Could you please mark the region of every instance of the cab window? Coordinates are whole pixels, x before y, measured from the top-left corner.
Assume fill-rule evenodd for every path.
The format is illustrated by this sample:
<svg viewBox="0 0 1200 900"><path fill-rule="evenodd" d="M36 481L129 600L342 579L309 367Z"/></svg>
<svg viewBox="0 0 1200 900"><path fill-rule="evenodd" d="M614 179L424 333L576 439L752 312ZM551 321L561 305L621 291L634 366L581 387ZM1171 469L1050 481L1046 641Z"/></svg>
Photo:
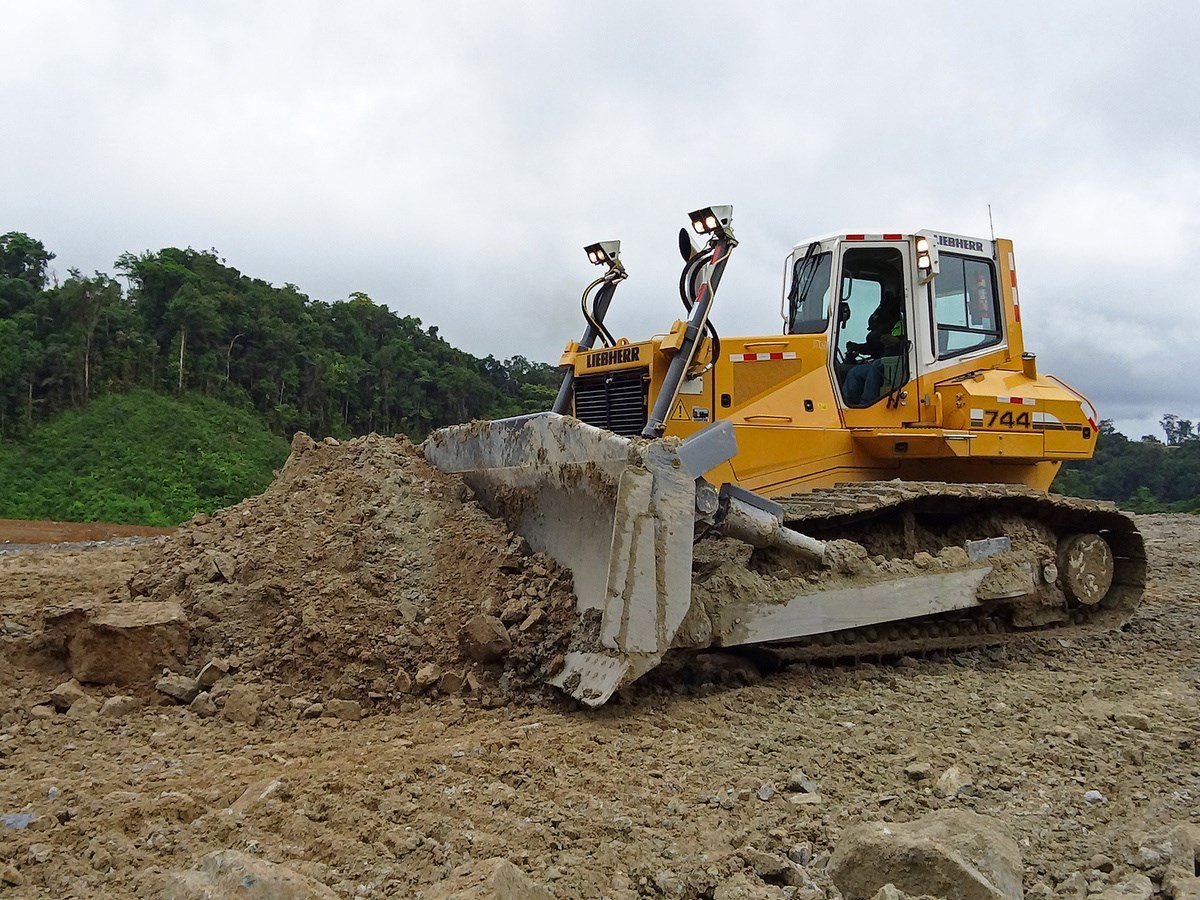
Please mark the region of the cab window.
<svg viewBox="0 0 1200 900"><path fill-rule="evenodd" d="M832 264L832 255L828 251L798 259L793 269L791 286L789 290L789 334L812 334L824 332L828 325L830 302L830 279Z"/></svg>
<svg viewBox="0 0 1200 900"><path fill-rule="evenodd" d="M905 277L903 256L900 250L893 247L847 249L843 255L834 366L844 405L853 408L864 408L879 402L902 387L908 380L908 343L905 310Z"/></svg>
<svg viewBox="0 0 1200 900"><path fill-rule="evenodd" d="M938 359L944 359L957 356L1001 341L1000 310L993 266L990 261L942 252L940 256L940 271L934 281L934 318L936 325Z"/></svg>

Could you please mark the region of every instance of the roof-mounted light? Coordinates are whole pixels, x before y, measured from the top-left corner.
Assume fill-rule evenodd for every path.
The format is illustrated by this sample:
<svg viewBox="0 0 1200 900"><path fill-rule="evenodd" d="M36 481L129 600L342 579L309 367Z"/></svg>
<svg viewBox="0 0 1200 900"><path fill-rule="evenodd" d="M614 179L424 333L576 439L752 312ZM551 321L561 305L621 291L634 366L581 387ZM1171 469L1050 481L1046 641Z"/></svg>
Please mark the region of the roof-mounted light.
<svg viewBox="0 0 1200 900"><path fill-rule="evenodd" d="M721 230L729 232L732 220L733 210L731 205L725 205L706 208L690 213L689 217L693 229L699 234L707 234Z"/></svg>
<svg viewBox="0 0 1200 900"><path fill-rule="evenodd" d="M922 285L926 284L934 278L940 271L940 262L937 250L929 238L924 236L918 236L915 242L917 269L918 267L918 283Z"/></svg>
<svg viewBox="0 0 1200 900"><path fill-rule="evenodd" d="M615 266L619 264L620 240L602 241L584 248L590 262L597 265L604 264Z"/></svg>

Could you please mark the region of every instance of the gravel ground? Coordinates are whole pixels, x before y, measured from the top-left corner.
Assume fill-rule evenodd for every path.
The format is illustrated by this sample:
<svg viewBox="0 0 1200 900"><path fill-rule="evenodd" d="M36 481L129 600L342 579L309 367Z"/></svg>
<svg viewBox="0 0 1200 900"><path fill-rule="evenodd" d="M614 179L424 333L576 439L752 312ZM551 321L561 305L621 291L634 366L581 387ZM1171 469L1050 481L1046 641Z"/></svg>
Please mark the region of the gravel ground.
<svg viewBox="0 0 1200 900"><path fill-rule="evenodd" d="M685 694L656 684L633 690L616 704L588 713L555 701L490 708L459 698L365 707L361 721L303 717L312 703L329 700L301 686L258 680L262 709L255 726L200 715L149 690L133 692L141 708L118 718L54 713L45 702L65 676L50 653L0 654L0 658L0 896L137 897L160 895L169 871L191 868L209 852L231 848L282 863L348 897L421 897L466 861L504 855L557 897L836 897L823 866L846 827L861 820L906 820L946 806L973 810L1001 819L1019 840L1028 897L1073 896L1140 871L1158 883L1164 866L1155 844L1175 824L1200 821L1200 598L1200 519L1158 515L1138 520L1148 539L1152 578L1142 610L1123 631L1079 640L1032 640L1005 648L881 666L793 668L748 685ZM102 547L17 553L0 558L1 649L17 647L34 611L86 594L117 597L154 548ZM785 886L760 877L762 855L799 862L802 883ZM255 672L241 670L231 680L255 684ZM121 691L87 687L98 700Z"/></svg>

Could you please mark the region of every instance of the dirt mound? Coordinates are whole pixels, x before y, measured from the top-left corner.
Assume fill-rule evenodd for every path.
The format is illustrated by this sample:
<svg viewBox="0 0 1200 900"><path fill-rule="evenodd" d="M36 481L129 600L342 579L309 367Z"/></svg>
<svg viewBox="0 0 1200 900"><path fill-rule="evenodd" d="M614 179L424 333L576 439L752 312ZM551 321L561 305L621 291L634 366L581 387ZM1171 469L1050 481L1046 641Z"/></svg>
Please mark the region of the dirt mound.
<svg viewBox="0 0 1200 900"><path fill-rule="evenodd" d="M299 433L287 462L264 494L185 524L129 582L133 599L180 600L192 623L194 661L229 657L236 667L307 690L384 704L404 693L448 694L474 690L490 700L538 691L544 677L558 669L575 615L570 576L485 513L461 480L432 468L407 438L372 435L341 444L329 438L319 444ZM482 647L473 642L481 633L488 639Z"/></svg>

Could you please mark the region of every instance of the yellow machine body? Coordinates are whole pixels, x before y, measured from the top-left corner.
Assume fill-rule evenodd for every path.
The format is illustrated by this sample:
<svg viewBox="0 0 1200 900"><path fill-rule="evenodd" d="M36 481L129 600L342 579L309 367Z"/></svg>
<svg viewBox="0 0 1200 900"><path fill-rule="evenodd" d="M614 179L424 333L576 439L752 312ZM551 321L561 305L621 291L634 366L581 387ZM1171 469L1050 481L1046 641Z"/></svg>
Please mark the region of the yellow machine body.
<svg viewBox="0 0 1200 900"><path fill-rule="evenodd" d="M665 435L684 438L725 419L734 426L739 452L705 477L714 484L734 483L770 498L845 482L894 479L978 483L1012 483L1047 490L1063 460L1090 458L1096 445L1096 417L1089 400L1059 379L1038 372L1034 356L1025 352L1012 244L929 232L904 235L837 235L798 246L789 259L784 287L785 325L778 334L704 339L670 410ZM575 371L575 416L586 422L632 436L659 394L669 362L680 345L685 324L679 320L668 333L639 343L620 339L615 347L587 350L569 344L560 362ZM866 258L888 260L888 278L898 263L903 291L906 348L893 358L886 393L869 403L848 404L844 384L847 365L839 363L837 352L858 316L857 330L877 297L870 278L856 278L855 261ZM787 300L804 266L826 256L831 296L825 303L825 328L789 334ZM959 267L968 267L991 312L987 335L946 321L969 321L956 304L970 305L972 284L959 293ZM946 347L955 337L984 344L960 353ZM937 263L921 269L922 249L931 247ZM857 292L865 297L844 321L841 317ZM640 402L641 418L628 412Z"/></svg>

